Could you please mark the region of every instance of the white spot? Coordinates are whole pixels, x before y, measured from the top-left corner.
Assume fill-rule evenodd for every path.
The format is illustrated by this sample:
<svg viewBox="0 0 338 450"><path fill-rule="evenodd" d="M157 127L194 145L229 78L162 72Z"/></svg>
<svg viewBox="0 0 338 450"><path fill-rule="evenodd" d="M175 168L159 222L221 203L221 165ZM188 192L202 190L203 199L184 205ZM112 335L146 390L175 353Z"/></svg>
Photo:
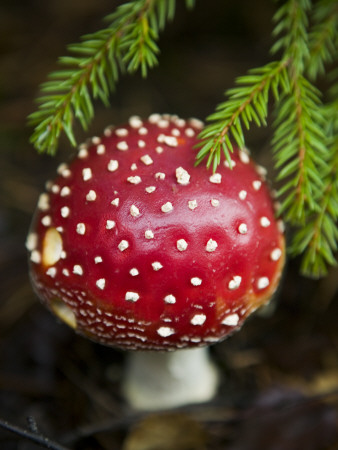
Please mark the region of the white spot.
<svg viewBox="0 0 338 450"><path fill-rule="evenodd" d="M241 200L245 200L247 196L247 191L243 190L241 190L238 195Z"/></svg>
<svg viewBox="0 0 338 450"><path fill-rule="evenodd" d="M60 196L62 197L66 197L66 196L70 195L71 191L69 187L68 186L64 186L61 190L60 192Z"/></svg>
<svg viewBox="0 0 338 450"><path fill-rule="evenodd" d="M70 212L70 208L66 206L65 206L61 208L61 215L63 218L67 218L69 216Z"/></svg>
<svg viewBox="0 0 338 450"><path fill-rule="evenodd" d="M151 157L147 154L145 155L143 155L140 159L144 164L148 166L149 165L153 164L153 161Z"/></svg>
<svg viewBox="0 0 338 450"><path fill-rule="evenodd" d="M57 271L55 267L50 267L46 272L46 274L52 278L54 278L56 275Z"/></svg>
<svg viewBox="0 0 338 450"><path fill-rule="evenodd" d="M264 178L266 177L267 173L267 169L264 167L260 165L256 165L256 169L257 173L263 177Z"/></svg>
<svg viewBox="0 0 338 450"><path fill-rule="evenodd" d="M171 130L171 132L173 136L178 137L179 137L181 133L180 130L179 130L175 128Z"/></svg>
<svg viewBox="0 0 338 450"><path fill-rule="evenodd" d="M68 269L64 268L62 271L63 275L68 277L70 274Z"/></svg>
<svg viewBox="0 0 338 450"><path fill-rule="evenodd" d="M81 149L80 147L78 154L78 158L83 159L87 158L88 156L88 151L86 147L82 147Z"/></svg>
<svg viewBox="0 0 338 450"><path fill-rule="evenodd" d="M90 180L92 177L92 172L90 168L84 168L82 171L83 180L86 181Z"/></svg>
<svg viewBox="0 0 338 450"><path fill-rule="evenodd" d="M140 127L142 128L139 128L138 133L141 135L147 135L148 133L148 129L144 127Z"/></svg>
<svg viewBox="0 0 338 450"><path fill-rule="evenodd" d="M167 128L169 125L169 121L165 119L160 119L157 123L158 127L163 128Z"/></svg>
<svg viewBox="0 0 338 450"><path fill-rule="evenodd" d="M148 239L152 239L154 238L154 234L152 230L146 230L145 233L145 238Z"/></svg>
<svg viewBox="0 0 338 450"><path fill-rule="evenodd" d="M160 120L161 120L161 115L156 113L154 113L150 115L148 119L150 123L155 124Z"/></svg>
<svg viewBox="0 0 338 450"><path fill-rule="evenodd" d="M189 137L194 137L195 135L195 131L191 128L187 128L185 131L186 136Z"/></svg>
<svg viewBox="0 0 338 450"><path fill-rule="evenodd" d="M66 178L70 177L71 173L70 169L65 169L62 173L61 175L65 178Z"/></svg>
<svg viewBox="0 0 338 450"><path fill-rule="evenodd" d="M86 196L87 201L95 201L96 199L96 192L94 190L90 190Z"/></svg>
<svg viewBox="0 0 338 450"><path fill-rule="evenodd" d="M175 304L176 302L176 297L171 294L167 295L164 298L165 303L171 304Z"/></svg>
<svg viewBox="0 0 338 450"><path fill-rule="evenodd" d="M62 176L66 178L70 176L71 175L71 171L69 169L67 164L66 163L61 163L57 169L57 172Z"/></svg>
<svg viewBox="0 0 338 450"><path fill-rule="evenodd" d="M74 265L73 269L73 273L81 276L82 274L83 276L83 269L81 265Z"/></svg>
<svg viewBox="0 0 338 450"><path fill-rule="evenodd" d="M168 136L161 134L160 134L157 139L157 140L159 143L163 143L170 147L176 147L178 146L178 142L176 137L172 136Z"/></svg>
<svg viewBox="0 0 338 450"><path fill-rule="evenodd" d="M133 172L134 171L137 170L137 166L136 163L133 163L130 168Z"/></svg>
<svg viewBox="0 0 338 450"><path fill-rule="evenodd" d="M209 181L212 183L216 184L220 184L221 182L222 177L221 174L217 173L214 174L209 177Z"/></svg>
<svg viewBox="0 0 338 450"><path fill-rule="evenodd" d="M118 142L116 146L118 150L123 151L127 151L128 149L128 145L126 141L121 141L119 142Z"/></svg>
<svg viewBox="0 0 338 450"><path fill-rule="evenodd" d="M30 259L33 263L40 264L41 262L41 253L39 251L35 250L33 250L31 254Z"/></svg>
<svg viewBox="0 0 338 450"><path fill-rule="evenodd" d="M146 144L144 140L139 140L138 142L138 146L139 148L143 148L147 145Z"/></svg>
<svg viewBox="0 0 338 450"><path fill-rule="evenodd" d="M125 296L125 300L127 301L136 302L139 298L139 294L135 292L127 291L129 292L126 292Z"/></svg>
<svg viewBox="0 0 338 450"><path fill-rule="evenodd" d="M140 128L143 124L143 123L139 116L131 116L129 119L129 123L132 128Z"/></svg>
<svg viewBox="0 0 338 450"><path fill-rule="evenodd" d="M204 127L204 123L200 120L196 118L190 118L189 121L190 125L196 128L201 129Z"/></svg>
<svg viewBox="0 0 338 450"><path fill-rule="evenodd" d="M28 234L25 245L27 250L30 251L36 249L38 242L38 237L37 233L33 233L33 232Z"/></svg>
<svg viewBox="0 0 338 450"><path fill-rule="evenodd" d="M100 289L102 290L105 288L106 280L104 278L100 278L102 279L98 279L96 282L96 286Z"/></svg>
<svg viewBox="0 0 338 450"><path fill-rule="evenodd" d="M62 238L59 232L54 228L49 228L46 232L43 240L42 249L42 261L44 265L49 266L54 265L60 259L62 254L63 248L62 249L63 243Z"/></svg>
<svg viewBox="0 0 338 450"><path fill-rule="evenodd" d="M105 153L105 146L102 144L101 144L97 146L97 150L96 150L98 155L101 155Z"/></svg>
<svg viewBox="0 0 338 450"><path fill-rule="evenodd" d="M139 272L137 268L133 268L129 271L130 275L135 276L139 275Z"/></svg>
<svg viewBox="0 0 338 450"><path fill-rule="evenodd" d="M283 221L282 220L278 220L277 222L277 226L280 233L284 233L285 231L285 225Z"/></svg>
<svg viewBox="0 0 338 450"><path fill-rule="evenodd" d="M181 128L185 126L186 125L186 121L185 120L181 118L177 118L175 121L176 126L181 127Z"/></svg>
<svg viewBox="0 0 338 450"><path fill-rule="evenodd" d="M48 210L50 205L49 204L49 195L45 193L43 193L39 196L38 203L38 208L43 211L44 211Z"/></svg>
<svg viewBox="0 0 338 450"><path fill-rule="evenodd" d="M51 187L51 191L55 194L58 194L60 190L60 188L57 184L53 184Z"/></svg>
<svg viewBox="0 0 338 450"><path fill-rule="evenodd" d="M277 248L276 248L270 253L270 257L272 261L278 261L280 258L282 254L282 253L281 249Z"/></svg>
<svg viewBox="0 0 338 450"><path fill-rule="evenodd" d="M141 178L142 177L136 176L131 176L127 178L127 180L129 183L137 185L138 184L142 181Z"/></svg>
<svg viewBox="0 0 338 450"><path fill-rule="evenodd" d="M120 137L124 137L128 135L128 130L125 128L119 128L115 130L115 132L116 136Z"/></svg>
<svg viewBox="0 0 338 450"><path fill-rule="evenodd" d="M157 271L163 268L163 265L159 262L153 262L152 265L154 271Z"/></svg>
<svg viewBox="0 0 338 450"><path fill-rule="evenodd" d="M95 264L103 263L102 262L103 260L101 256L96 256L94 259Z"/></svg>
<svg viewBox="0 0 338 450"><path fill-rule="evenodd" d="M191 277L191 281L190 279L192 285L194 286L198 286L202 284L202 280L201 279L197 277L193 277L192 279Z"/></svg>
<svg viewBox="0 0 338 450"><path fill-rule="evenodd" d="M270 282L268 278L266 277L262 277L258 279L257 284L258 289L260 289L260 290L265 288L269 286Z"/></svg>
<svg viewBox="0 0 338 450"><path fill-rule="evenodd" d="M137 206L133 205L130 208L130 212L131 216L136 217L138 217L140 214L139 208Z"/></svg>
<svg viewBox="0 0 338 450"><path fill-rule="evenodd" d="M214 252L218 246L217 242L215 240L211 239L210 238L206 245L206 251L209 252Z"/></svg>
<svg viewBox="0 0 338 450"><path fill-rule="evenodd" d="M183 239L179 239L177 242L177 249L180 251L185 251L187 249L188 245L188 243Z"/></svg>
<svg viewBox="0 0 338 450"><path fill-rule="evenodd" d="M60 256L61 259L66 259L67 255L66 251L62 250Z"/></svg>
<svg viewBox="0 0 338 450"><path fill-rule="evenodd" d="M84 235L86 230L85 224L83 223L78 223L76 228L76 232L81 235Z"/></svg>
<svg viewBox="0 0 338 450"><path fill-rule="evenodd" d="M57 298L55 298L50 301L50 306L54 313L55 314L63 321L69 326L74 329L75 329L77 325L76 321L76 317L72 309L61 300Z"/></svg>
<svg viewBox="0 0 338 450"><path fill-rule="evenodd" d="M173 210L173 206L171 202L168 202L164 204L161 208L162 212L166 213L171 211Z"/></svg>
<svg viewBox="0 0 338 450"><path fill-rule="evenodd" d="M119 166L119 164L117 160L110 160L107 167L108 171L113 172L117 170Z"/></svg>
<svg viewBox="0 0 338 450"><path fill-rule="evenodd" d="M242 150L240 150L239 153L239 157L242 163L247 164L248 164L250 160L249 156L246 151Z"/></svg>
<svg viewBox="0 0 338 450"><path fill-rule="evenodd" d="M254 180L252 183L252 185L255 191L257 191L261 188L262 182L259 180Z"/></svg>
<svg viewBox="0 0 338 450"><path fill-rule="evenodd" d="M211 205L214 207L218 207L220 203L218 199L211 199Z"/></svg>
<svg viewBox="0 0 338 450"><path fill-rule="evenodd" d="M234 290L238 289L241 283L242 279L242 277L237 275L232 277L234 278L228 283L228 287L230 290Z"/></svg>
<svg viewBox="0 0 338 450"><path fill-rule="evenodd" d="M112 200L111 205L118 206L119 206L119 200L120 202L119 198L114 198L116 199Z"/></svg>
<svg viewBox="0 0 338 450"><path fill-rule="evenodd" d="M114 220L107 220L106 223L106 229L108 229L109 230L114 228L116 224Z"/></svg>
<svg viewBox="0 0 338 450"><path fill-rule="evenodd" d="M49 216L45 216L41 219L41 223L45 226L50 226L51 224L51 217Z"/></svg>
<svg viewBox="0 0 338 450"><path fill-rule="evenodd" d="M206 315L204 314L197 314L193 316L193 317L190 321L191 324L194 325L203 325L206 320Z"/></svg>
<svg viewBox="0 0 338 450"><path fill-rule="evenodd" d="M156 187L154 186L149 186L145 188L145 190L147 193L151 193L155 191L156 189Z"/></svg>
<svg viewBox="0 0 338 450"><path fill-rule="evenodd" d="M121 241L118 245L119 250L122 252L128 248L129 246L129 245L128 241L124 240L121 240Z"/></svg>
<svg viewBox="0 0 338 450"><path fill-rule="evenodd" d="M182 167L178 167L176 170L176 174L177 182L182 185L188 185L190 180L190 176L188 172Z"/></svg>
<svg viewBox="0 0 338 450"><path fill-rule="evenodd" d="M241 234L246 234L248 230L247 225L245 223L241 223L238 228L238 232Z"/></svg>
<svg viewBox="0 0 338 450"><path fill-rule="evenodd" d="M269 227L270 224L270 220L266 217L264 216L260 218L260 225L265 228L268 227Z"/></svg>
<svg viewBox="0 0 338 450"><path fill-rule="evenodd" d="M169 336L174 334L175 332L173 328L167 327L160 327L159 329L158 327L157 333L162 337L169 337Z"/></svg>
<svg viewBox="0 0 338 450"><path fill-rule="evenodd" d="M198 204L197 206L197 201L195 200L190 200L192 201L188 201L188 205L189 209L193 210L197 208Z"/></svg>
<svg viewBox="0 0 338 450"><path fill-rule="evenodd" d="M97 136L93 136L91 140L94 145L96 145L100 144L101 140L101 138Z"/></svg>
<svg viewBox="0 0 338 450"><path fill-rule="evenodd" d="M234 313L235 314L232 314L223 319L222 323L223 325L232 326L237 326L238 322L239 322L239 318L238 314Z"/></svg>
<svg viewBox="0 0 338 450"><path fill-rule="evenodd" d="M156 153L160 154L163 153L164 150L163 149L161 146L157 146L155 149Z"/></svg>
<svg viewBox="0 0 338 450"><path fill-rule="evenodd" d="M165 178L165 173L161 172L157 172L155 175L155 179L157 179L164 180Z"/></svg>
<svg viewBox="0 0 338 450"><path fill-rule="evenodd" d="M231 169L232 169L236 166L236 162L235 161L231 159L230 161L231 163ZM228 161L226 160L224 161L224 165L226 168L230 168L230 165Z"/></svg>
<svg viewBox="0 0 338 450"><path fill-rule="evenodd" d="M57 228L56 226L56 230L60 232L61 233L64 231L62 226L58 226Z"/></svg>

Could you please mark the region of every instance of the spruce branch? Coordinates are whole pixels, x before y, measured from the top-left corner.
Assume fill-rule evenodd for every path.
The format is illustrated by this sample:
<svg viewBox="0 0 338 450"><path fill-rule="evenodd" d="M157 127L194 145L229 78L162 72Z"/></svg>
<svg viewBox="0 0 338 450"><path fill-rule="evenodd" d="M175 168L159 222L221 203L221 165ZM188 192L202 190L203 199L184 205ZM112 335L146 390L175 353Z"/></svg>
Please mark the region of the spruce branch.
<svg viewBox="0 0 338 450"><path fill-rule="evenodd" d="M274 135L272 142L274 155L276 160L276 167L279 172L276 180L286 181L278 193L282 200L279 214L283 213L286 220L295 225L303 225L308 214L317 209L316 198L316 191L323 189L322 173L326 171L326 157L327 149L325 145L326 137L324 133L324 117L320 108L321 104L318 91L309 81L302 77L297 77L297 83L292 85L290 92L284 95L279 104Z"/></svg>
<svg viewBox="0 0 338 450"><path fill-rule="evenodd" d="M278 173L277 180L281 185L278 191L280 202L279 215L283 214L286 221L296 229L289 250L294 255L303 254L302 271L305 275L320 276L326 273L327 266L335 264L334 253L337 249L337 207L338 203L336 143L338 139L338 82L332 90L333 98L329 107L322 105L322 94L314 84L319 74L324 74L326 65L337 59L337 48L338 6L336 0L320 0L314 6L310 0L287 0L278 9L274 17L276 23L273 33L276 41L271 50L272 54L279 54L281 59L250 71L248 75L236 79L234 88L226 92L227 100L219 105L214 113L207 117L207 125L200 135L200 149L196 158L197 164L207 157L207 165L215 171L221 160L222 150L229 164L233 140L240 148L245 146L245 134L243 124L248 131L252 121L258 126L266 125L270 93L274 95L273 107L275 114L272 148Z"/></svg>
<svg viewBox="0 0 338 450"><path fill-rule="evenodd" d="M308 15L311 5L311 0L288 0L278 9L274 17L276 24L272 34L276 37L280 36L270 50L272 54L282 51L284 58L288 58L292 61L291 70L293 76L303 73L306 61L309 57L308 36L307 28L308 26Z"/></svg>
<svg viewBox="0 0 338 450"><path fill-rule="evenodd" d="M325 72L325 65L332 62L337 55L337 46L338 16L338 4L336 0L320 0L315 6L313 15L314 25L312 30L309 35L309 60L307 64L308 74L311 79L315 80L319 74L323 75Z"/></svg>
<svg viewBox="0 0 338 450"><path fill-rule="evenodd" d="M99 99L107 106L109 102L109 95L114 90L120 74L126 69L130 74L140 69L143 76L147 76L147 70L157 64L159 30L163 29L167 21L174 17L176 0L133 0L118 7L116 11L105 18L109 24L106 28L82 37L81 43L70 45L68 49L71 55L59 59L59 63L63 68L50 74L48 81L41 85L42 95L36 100L39 105L38 110L29 116L29 124L35 127L31 141L39 152L46 152L50 154L55 154L61 133L65 132L72 145L76 145L76 139L74 133L74 120L78 119L82 127L86 130L93 117L94 113L93 99ZM187 6L192 8L194 1L187 0Z"/></svg>
<svg viewBox="0 0 338 450"><path fill-rule="evenodd" d="M296 255L304 253L301 266L302 273L307 276L314 276L319 277L327 274L327 266L337 264L334 254L338 248L337 244L338 240L338 204L337 200L338 194L338 146L336 146L334 158L324 181L324 187L316 213L311 216L307 221L305 226L296 232L293 240L293 244L290 249L291 254Z"/></svg>
<svg viewBox="0 0 338 450"><path fill-rule="evenodd" d="M226 159L231 167L231 161L230 154L233 150L230 135L241 149L245 146L244 139L243 124L248 131L252 121L258 126L266 125L266 120L268 113L268 104L271 91L277 101L281 93L289 90L289 84L287 74L288 59L283 61L272 62L262 67L250 70L247 75L237 78L236 83L237 86L227 91L228 100L217 106L216 112L207 117L207 121L212 123L206 126L199 135L201 148L196 158L198 164L208 155L207 168L212 165L214 172L221 159L221 151L223 151Z"/></svg>
<svg viewBox="0 0 338 450"><path fill-rule="evenodd" d="M338 96L338 82L335 83L330 90L332 100L323 107L322 113L325 120L325 128L328 144L326 171L322 171L323 181L322 189L317 196L319 204L315 212L308 217L305 227L297 230L294 236L293 244L290 248L290 254L297 255L304 253L301 268L303 274L309 276L324 276L327 272L327 266L336 264L337 262L334 254L338 249Z"/></svg>

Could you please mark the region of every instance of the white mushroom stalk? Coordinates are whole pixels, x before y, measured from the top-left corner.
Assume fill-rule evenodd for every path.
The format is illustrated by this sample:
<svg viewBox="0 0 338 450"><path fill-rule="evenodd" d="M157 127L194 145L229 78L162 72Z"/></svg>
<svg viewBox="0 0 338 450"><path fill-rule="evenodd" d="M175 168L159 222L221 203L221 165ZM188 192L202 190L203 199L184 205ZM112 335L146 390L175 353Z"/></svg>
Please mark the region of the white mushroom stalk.
<svg viewBox="0 0 338 450"><path fill-rule="evenodd" d="M132 407L139 410L162 410L182 406L187 404L207 402L213 398L217 391L219 380L218 370L210 357L207 346L193 349L180 350L169 352L128 352L127 361L123 382L123 392L127 400Z"/></svg>

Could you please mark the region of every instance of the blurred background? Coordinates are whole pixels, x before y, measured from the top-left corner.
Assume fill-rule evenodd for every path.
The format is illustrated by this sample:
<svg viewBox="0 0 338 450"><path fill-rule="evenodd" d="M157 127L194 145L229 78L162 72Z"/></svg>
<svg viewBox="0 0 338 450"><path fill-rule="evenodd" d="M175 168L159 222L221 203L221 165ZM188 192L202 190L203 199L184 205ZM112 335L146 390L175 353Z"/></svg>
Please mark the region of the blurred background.
<svg viewBox="0 0 338 450"><path fill-rule="evenodd" d="M39 92L39 86L50 71L55 70L58 57L67 54L66 45L79 41L80 36L103 27L102 18L121 2L109 0L0 0L0 324L0 418L26 429L33 429L69 449L176 450L228 449L233 450L296 450L338 449L338 326L337 269L332 269L327 278L317 281L300 277L298 260L288 261L281 287L269 308L249 319L240 332L210 350L221 371L222 381L218 395L211 403L191 406L159 414L135 413L123 402L119 387L123 372L124 353L94 344L76 335L53 317L41 306L30 287L24 243L38 196L46 180L54 175L58 163L69 158L73 151L66 140L62 140L57 157L39 156L28 141L32 130L26 126L27 115L35 110L34 100ZM214 0L210 2L197 1L195 10L187 12L182 1L178 1L176 18L161 35L159 64L144 81L139 75L122 77L107 109L97 102L96 115L87 135L78 127L77 134L79 143L88 136L100 135L106 125L123 123L132 113L145 116L153 112L170 113L203 119L222 101L224 91L232 86L235 77L244 74L248 69L268 62L270 58L272 19L276 4L269 0ZM247 144L258 161L267 167L272 179L274 174L269 144L271 133L268 129L253 129L247 136ZM31 441L0 428L0 448L5 450L18 449L30 450L40 448Z"/></svg>

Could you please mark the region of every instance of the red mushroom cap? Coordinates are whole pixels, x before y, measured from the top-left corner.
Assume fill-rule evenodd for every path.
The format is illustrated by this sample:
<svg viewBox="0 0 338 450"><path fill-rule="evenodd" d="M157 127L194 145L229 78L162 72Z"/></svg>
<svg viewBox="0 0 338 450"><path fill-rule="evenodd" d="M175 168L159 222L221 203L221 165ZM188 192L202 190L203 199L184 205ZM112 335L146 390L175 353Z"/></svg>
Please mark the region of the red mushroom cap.
<svg viewBox="0 0 338 450"><path fill-rule="evenodd" d="M59 174L40 197L27 244L30 254L30 269L33 286L44 304L78 332L104 344L131 349L172 349L205 345L221 340L241 326L247 316L270 299L278 284L284 260L284 240L282 228L274 216L274 207L261 169L252 162L247 152L236 149L232 155L232 171L225 162L213 174L202 165L195 167L195 146L202 123L195 119L186 121L175 116L161 116L153 114L146 122L133 116L124 127L106 129L103 137L92 139L90 144L81 146L77 156L69 165L63 164L58 169Z"/></svg>

